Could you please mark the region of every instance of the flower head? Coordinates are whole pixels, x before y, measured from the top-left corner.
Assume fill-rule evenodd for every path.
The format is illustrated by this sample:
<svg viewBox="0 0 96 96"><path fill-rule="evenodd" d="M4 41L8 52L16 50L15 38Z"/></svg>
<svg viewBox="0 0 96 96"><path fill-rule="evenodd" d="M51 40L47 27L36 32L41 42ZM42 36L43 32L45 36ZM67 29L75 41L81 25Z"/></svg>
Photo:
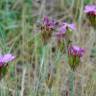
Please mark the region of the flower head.
<svg viewBox="0 0 96 96"><path fill-rule="evenodd" d="M56 21L54 19L50 19L48 16L45 16L43 20L43 25L51 29L53 29L55 27Z"/></svg>
<svg viewBox="0 0 96 96"><path fill-rule="evenodd" d="M71 45L68 49L68 58L69 64L72 70L75 70L80 63L81 59L80 61L81 58L84 54L85 50L82 48L76 45Z"/></svg>
<svg viewBox="0 0 96 96"><path fill-rule="evenodd" d="M71 23L72 24L64 23L62 24L61 24L60 28L59 28L57 33L56 34L57 37L61 37L64 36L65 33L69 30L70 30L74 31L76 28L75 24Z"/></svg>
<svg viewBox="0 0 96 96"><path fill-rule="evenodd" d="M5 64L15 59L15 55L14 57L12 54L8 53L9 54L1 55L0 58L0 67L1 67Z"/></svg>
<svg viewBox="0 0 96 96"><path fill-rule="evenodd" d="M73 30L73 32L76 28L75 24L73 23L68 24L68 23L65 22L61 25L64 26L65 26L66 30L69 29Z"/></svg>
<svg viewBox="0 0 96 96"><path fill-rule="evenodd" d="M69 47L68 51L69 55L78 56L78 57L82 57L84 53L84 49L79 47L75 45L74 45L70 47Z"/></svg>
<svg viewBox="0 0 96 96"><path fill-rule="evenodd" d="M95 29L96 27L96 5L86 5L84 11L87 15L87 17L89 20L91 24Z"/></svg>
<svg viewBox="0 0 96 96"><path fill-rule="evenodd" d="M92 14L96 16L96 5L86 5L84 11L84 12L88 14Z"/></svg>
<svg viewBox="0 0 96 96"><path fill-rule="evenodd" d="M47 43L50 39L52 35L53 31L55 28L55 26L57 22L53 19L52 19L47 16L46 15L43 19L43 23L41 27L41 37L43 44L47 44Z"/></svg>

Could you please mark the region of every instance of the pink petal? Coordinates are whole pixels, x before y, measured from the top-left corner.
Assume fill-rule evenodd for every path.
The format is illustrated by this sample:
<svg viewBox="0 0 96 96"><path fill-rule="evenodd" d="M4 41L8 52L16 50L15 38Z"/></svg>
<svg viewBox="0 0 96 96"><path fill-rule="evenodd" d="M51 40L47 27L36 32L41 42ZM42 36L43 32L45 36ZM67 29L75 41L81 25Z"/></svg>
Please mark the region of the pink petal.
<svg viewBox="0 0 96 96"><path fill-rule="evenodd" d="M14 57L13 55L9 53L7 54L6 54L3 56L1 61L4 63L7 63L15 59L15 55Z"/></svg>

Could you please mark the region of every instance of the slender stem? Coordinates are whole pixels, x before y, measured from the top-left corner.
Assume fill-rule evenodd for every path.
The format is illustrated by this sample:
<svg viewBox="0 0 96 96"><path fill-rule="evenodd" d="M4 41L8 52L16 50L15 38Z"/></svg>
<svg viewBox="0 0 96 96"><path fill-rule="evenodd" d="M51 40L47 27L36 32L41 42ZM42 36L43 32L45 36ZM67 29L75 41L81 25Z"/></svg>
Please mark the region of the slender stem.
<svg viewBox="0 0 96 96"><path fill-rule="evenodd" d="M75 73L72 71L70 71L69 74L69 79L68 77L69 81L69 96L75 96L74 84L75 78Z"/></svg>
<svg viewBox="0 0 96 96"><path fill-rule="evenodd" d="M94 33L95 37L95 41L94 42L96 46L96 28L94 28L95 35Z"/></svg>
<svg viewBox="0 0 96 96"><path fill-rule="evenodd" d="M48 91L48 96L52 96L51 89L50 87Z"/></svg>

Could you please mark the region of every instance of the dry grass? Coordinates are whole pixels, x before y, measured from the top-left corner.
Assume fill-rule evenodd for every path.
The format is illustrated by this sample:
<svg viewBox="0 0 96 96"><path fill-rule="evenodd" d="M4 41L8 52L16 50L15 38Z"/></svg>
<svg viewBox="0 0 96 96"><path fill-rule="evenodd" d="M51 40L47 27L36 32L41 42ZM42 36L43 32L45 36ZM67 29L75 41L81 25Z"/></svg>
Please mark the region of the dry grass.
<svg viewBox="0 0 96 96"><path fill-rule="evenodd" d="M68 76L70 69L69 65L66 62L67 59L64 54L63 54L57 50L53 53L52 54L52 49L55 45L55 41L54 36L52 37L50 41L46 46L42 46L39 33L41 32L37 26L41 21L43 16L47 15L56 19L61 20L65 20L69 22L75 22L77 26L77 29L73 36L73 44L77 44L85 48L86 52L82 60L82 64L78 67L75 73L76 78L75 79L75 96L96 96L96 57L90 57L92 54L91 50L94 48L96 50L96 46L94 47L93 44L95 41L96 36L93 29L89 24L84 13L83 14L83 9L85 4L91 4L95 3L96 5L96 0L0 0L0 47L2 53L10 52L14 53L16 55L16 59L14 62L10 63L9 70L6 76L0 82L0 96L68 96L66 95L66 91L68 88L67 82L68 80ZM50 78L52 82L48 85L48 82L46 85L46 80L48 72L50 72L51 76ZM47 88L51 86L53 88Z"/></svg>

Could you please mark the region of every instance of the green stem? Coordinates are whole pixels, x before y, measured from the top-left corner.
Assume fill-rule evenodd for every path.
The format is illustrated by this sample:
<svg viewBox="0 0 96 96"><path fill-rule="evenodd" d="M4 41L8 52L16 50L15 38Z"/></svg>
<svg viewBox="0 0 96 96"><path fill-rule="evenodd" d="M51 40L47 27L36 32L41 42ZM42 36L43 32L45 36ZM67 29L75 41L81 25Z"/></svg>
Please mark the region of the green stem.
<svg viewBox="0 0 96 96"><path fill-rule="evenodd" d="M48 91L48 96L52 96L51 89L50 87Z"/></svg>
<svg viewBox="0 0 96 96"><path fill-rule="evenodd" d="M74 85L75 77L75 73L72 71L70 71L69 74L69 79L68 77L69 81L69 96L75 96Z"/></svg>

